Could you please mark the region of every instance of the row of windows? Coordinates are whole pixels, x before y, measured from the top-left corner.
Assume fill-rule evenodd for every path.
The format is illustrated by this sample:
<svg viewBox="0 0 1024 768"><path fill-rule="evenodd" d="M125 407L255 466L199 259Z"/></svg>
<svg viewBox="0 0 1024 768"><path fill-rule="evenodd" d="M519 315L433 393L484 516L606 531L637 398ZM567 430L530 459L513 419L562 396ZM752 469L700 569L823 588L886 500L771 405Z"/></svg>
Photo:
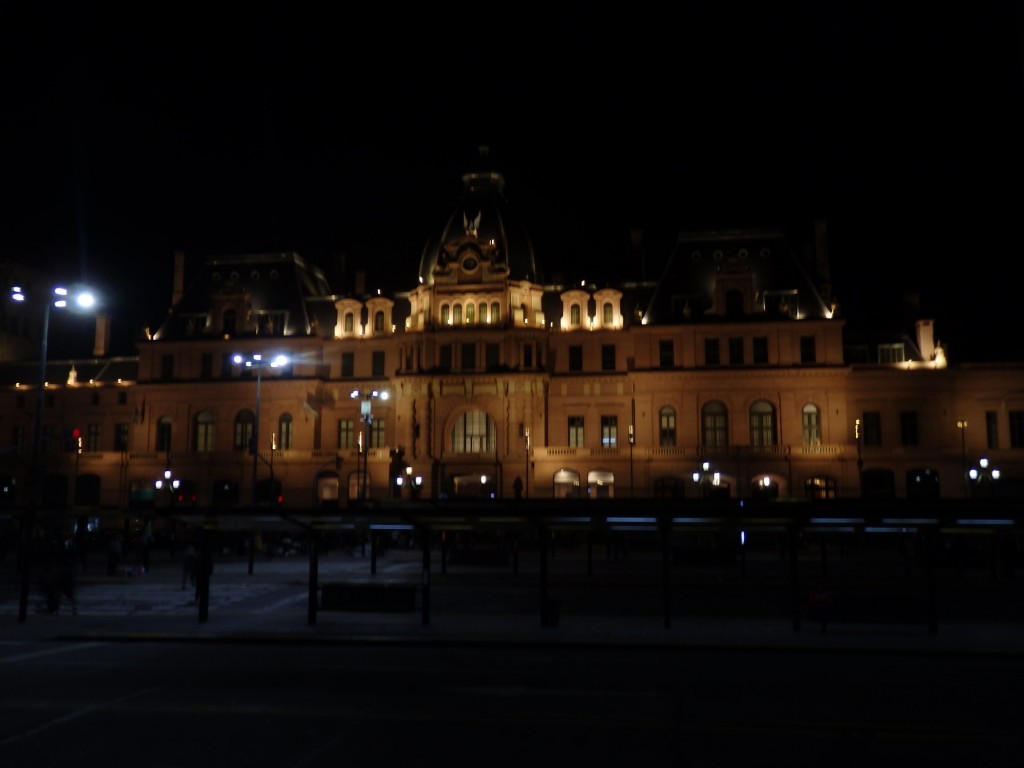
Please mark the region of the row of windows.
<svg viewBox="0 0 1024 768"><path fill-rule="evenodd" d="M490 453L496 450L496 427L484 411L468 411L458 419L451 433L450 450L460 453ZM84 430L60 431L50 425L43 425L42 451L81 449L90 452L105 451L101 424L89 422ZM727 448L729 444L728 409L720 401L711 401L701 408L700 445L710 448ZM775 407L762 399L752 404L748 412L750 445L756 447L775 446L778 439ZM883 444L881 411L865 411L857 422L855 438L863 447L879 447ZM212 451L214 443L214 416L209 412L201 412L193 419L193 448L197 451ZM234 450L251 450L256 415L250 410L241 410L234 419L233 446ZM664 406L658 412L658 444L662 447L675 447L677 443L677 413L672 406ZM804 445L817 445L821 439L820 411L816 405L806 404L801 413L802 438ZM337 449L353 449L362 446L364 438L354 419L339 419L337 430ZM901 411L899 415L900 446L913 447L919 444L919 417L916 411ZM270 442L275 449L287 450L293 448L293 417L287 411L280 416ZM600 445L605 449L619 446L618 419L617 415L601 415L600 420ZM582 448L586 446L585 416L571 414L567 419L567 442L570 447ZM1024 448L1024 411L1009 411L1010 447ZM171 449L172 418L165 416L158 419L155 448L162 453ZM986 446L991 449L999 449L998 412L988 410L985 414ZM377 418L369 424L367 439L371 448L386 447L386 421ZM129 449L129 423L116 423L111 448L115 452ZM27 444L25 426L14 427L12 442L18 452L22 452Z"/></svg>
<svg viewBox="0 0 1024 768"><path fill-rule="evenodd" d="M775 446L778 440L775 408L770 402L761 400L754 403L749 410L749 425L750 445L757 447ZM728 411L724 404L714 401L704 405L701 414L701 445L711 448L728 448ZM677 417L675 409L670 406L663 406L659 412L658 433L659 445L663 447L673 447L677 445ZM808 404L802 410L803 441L805 445L820 444L820 412L816 405ZM601 415L600 420L600 443L603 448L618 447L618 417L614 415ZM585 447L585 417L578 415L569 415L567 423L569 447Z"/></svg>
<svg viewBox="0 0 1024 768"><path fill-rule="evenodd" d="M440 310L440 317L442 325L483 324L499 324L501 320L501 307L499 302L492 302L489 306L485 301L478 304L466 303L464 312L462 303L452 305L442 304Z"/></svg>
<svg viewBox="0 0 1024 768"><path fill-rule="evenodd" d="M212 413L205 411L197 414L193 420L193 428L192 449L197 452L208 452L214 450L215 420ZM255 427L255 414L250 410L241 410L234 419L233 450L246 451L252 450ZM293 417L287 411L279 417L276 431L269 442L273 449L288 450L293 447ZM156 451L165 452L171 450L172 422L170 417L160 417L157 424Z"/></svg>
<svg viewBox="0 0 1024 768"><path fill-rule="evenodd" d="M102 427L99 423L88 423L84 430L80 428L66 428L62 430L50 425L43 426L40 450L44 453L55 453L81 450L88 452L102 452L109 448L104 443ZM114 425L113 437L109 449L118 452L123 452L129 450L129 423L118 423ZM29 437L25 427L20 425L13 428L12 443L15 453L24 454L29 448Z"/></svg>
<svg viewBox="0 0 1024 768"><path fill-rule="evenodd" d="M606 302L601 305L602 322L605 327L609 327L613 325L614 319L614 305L610 302ZM577 327L581 326L582 318L582 309L580 304L576 303L572 303L569 308L569 312L570 318L569 323L570 327Z"/></svg>
<svg viewBox="0 0 1024 768"><path fill-rule="evenodd" d="M882 415L880 411L865 411L858 422L855 438L865 447L879 447L883 445ZM899 432L900 446L911 447L919 445L919 417L916 411L900 411L899 416ZM1024 411L1008 411L1010 448L1024 448ZM986 411L984 424L986 447L990 449L998 449L1000 445L998 422L998 411Z"/></svg>
<svg viewBox="0 0 1024 768"><path fill-rule="evenodd" d="M740 337L728 338L726 343L727 361L729 365L742 365L746 363L744 338ZM704 363L708 366L717 366L722 364L721 351L722 347L721 340L717 338L706 338L704 346ZM768 364L768 337L756 337L751 340L752 344L752 355L751 362L756 365ZM673 340L659 340L659 367L668 369L675 367L675 357ZM806 364L816 363L815 336L801 336L800 341L800 362ZM604 371L612 371L616 369L616 348L614 344L602 344L601 349L600 367ZM571 345L568 349L568 370L575 372L583 371L583 345Z"/></svg>

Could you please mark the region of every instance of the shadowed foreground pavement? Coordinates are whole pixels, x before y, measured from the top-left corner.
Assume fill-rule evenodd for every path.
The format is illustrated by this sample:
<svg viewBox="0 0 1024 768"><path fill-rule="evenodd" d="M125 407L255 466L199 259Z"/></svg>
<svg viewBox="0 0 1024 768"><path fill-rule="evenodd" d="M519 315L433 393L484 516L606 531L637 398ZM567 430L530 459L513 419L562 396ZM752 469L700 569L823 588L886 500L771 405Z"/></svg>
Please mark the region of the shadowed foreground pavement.
<svg viewBox="0 0 1024 768"><path fill-rule="evenodd" d="M183 589L180 553L154 552L144 574L130 562L114 576L107 576L99 557L89 562L77 578L77 616L65 598L56 616L46 611L39 585L33 583L27 619L19 622L19 584L12 555L0 567L0 638L164 640L289 642L649 644L720 648L732 646L818 650L875 649L879 651L1017 653L1024 651L1024 602L1019 577L999 578L984 572L941 571L934 585L937 626L928 623L926 584L915 574L893 572L889 565L860 566L855 584L833 577L827 586L835 601L825 630L808 601L819 582L810 566L795 592L786 569L780 562L751 560L742 567L673 568L669 618L666 623L662 565L651 553L597 558L589 562L580 551L560 552L549 561L547 594L541 594L538 562L526 553L516 567L453 562L442 572L434 555L429 594L429 621L425 624L422 553L415 549L391 549L377 559L374 574L367 552L336 550L319 558L319 585L346 583L395 587L411 599L357 610L317 610L311 618L309 606L309 559L304 555L254 559L251 574L246 557L216 557L206 619L201 621L191 585Z"/></svg>

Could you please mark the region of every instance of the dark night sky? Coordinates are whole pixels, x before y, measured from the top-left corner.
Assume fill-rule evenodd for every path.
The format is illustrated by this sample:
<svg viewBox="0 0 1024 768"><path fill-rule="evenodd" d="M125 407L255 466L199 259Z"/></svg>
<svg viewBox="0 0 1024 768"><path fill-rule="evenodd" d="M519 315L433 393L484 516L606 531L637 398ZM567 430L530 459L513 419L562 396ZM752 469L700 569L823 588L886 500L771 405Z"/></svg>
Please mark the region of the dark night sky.
<svg viewBox="0 0 1024 768"><path fill-rule="evenodd" d="M1016 297L1010 287L1023 255L1024 17L1020 2L957 4L919 15L880 3L636 3L627 18L618 6L506 4L497 9L458 3L416 11L349 11L346 6L256 3L231 16L185 3L103 10L91 3L46 5L41 12L0 5L0 256L54 265L54 278L79 275L105 287L114 310L135 325L155 324L167 309L172 251L196 255L292 250L327 268L334 254L413 283L420 249L458 202L461 174L478 144L486 143L508 182L508 196L532 232L544 272L583 270L627 254L630 227L644 227L653 243L686 228L761 226L828 218L835 290L847 315L889 305L914 288L955 360L971 356L1024 358L1024 343L1005 333L984 347L968 349Z"/></svg>

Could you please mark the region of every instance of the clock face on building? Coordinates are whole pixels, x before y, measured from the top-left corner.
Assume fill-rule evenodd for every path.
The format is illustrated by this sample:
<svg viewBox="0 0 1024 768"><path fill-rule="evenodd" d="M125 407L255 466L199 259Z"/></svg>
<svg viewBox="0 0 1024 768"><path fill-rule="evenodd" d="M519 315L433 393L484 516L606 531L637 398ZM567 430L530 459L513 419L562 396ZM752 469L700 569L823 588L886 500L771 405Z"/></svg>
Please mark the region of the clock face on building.
<svg viewBox="0 0 1024 768"><path fill-rule="evenodd" d="M476 258L472 256L468 256L462 260L462 270L469 272L473 271L478 267L478 262Z"/></svg>

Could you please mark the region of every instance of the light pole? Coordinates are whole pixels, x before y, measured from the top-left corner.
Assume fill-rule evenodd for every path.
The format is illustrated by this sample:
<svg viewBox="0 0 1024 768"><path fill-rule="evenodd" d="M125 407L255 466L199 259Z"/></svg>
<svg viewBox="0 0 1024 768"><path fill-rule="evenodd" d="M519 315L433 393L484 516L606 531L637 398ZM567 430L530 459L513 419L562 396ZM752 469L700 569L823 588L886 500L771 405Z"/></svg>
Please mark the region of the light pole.
<svg viewBox="0 0 1024 768"><path fill-rule="evenodd" d="M694 483L700 486L701 497L706 499L723 495L723 491L727 491L728 486L723 486L721 482L721 475L719 471L711 471L711 463L706 460L702 462L700 470L693 472L692 477Z"/></svg>
<svg viewBox="0 0 1024 768"><path fill-rule="evenodd" d="M354 388L350 393L350 399L361 399L360 412L364 427L361 435L362 471L360 475L359 494L360 501L367 499L368 471L368 454L370 439L370 430L373 419L372 410L372 400L377 399L385 401L389 399L389 393L385 390L372 390L364 391Z"/></svg>
<svg viewBox="0 0 1024 768"><path fill-rule="evenodd" d="M975 487L978 491L977 495L987 497L993 495L993 483L1001 478L1001 471L996 467L991 466L988 458L983 457L979 459L979 466L970 468L966 475L970 481L976 484Z"/></svg>
<svg viewBox="0 0 1024 768"><path fill-rule="evenodd" d="M963 480L964 484L965 498L969 498L970 492L969 478L967 468L966 454L965 435L968 424L968 420L957 420L956 425L960 431L961 439L961 448L962 470Z"/></svg>
<svg viewBox="0 0 1024 768"><path fill-rule="evenodd" d="M530 428L526 427L524 431L525 459L525 476L524 497L529 498L529 481L530 459L531 439Z"/></svg>
<svg viewBox="0 0 1024 768"><path fill-rule="evenodd" d="M635 435L636 412L635 391L635 382L632 388L630 422L628 426L628 438L630 453L630 498L635 497L634 470L634 449L636 440Z"/></svg>
<svg viewBox="0 0 1024 768"><path fill-rule="evenodd" d="M257 507L258 468L259 456L258 449L261 395L261 373L264 365L268 364L273 368L284 366L290 361L285 355L277 355L269 361L264 361L263 356L257 353L248 358L237 353L233 358L234 363L256 369L256 384L254 420L250 444L250 449L252 457L252 481L251 496L253 509Z"/></svg>
<svg viewBox="0 0 1024 768"><path fill-rule="evenodd" d="M30 485L29 506L23 522L21 534L22 556L22 567L19 608L19 622L25 622L27 615L28 598L31 578L31 554L35 507L41 500L42 481L40 475L40 457L42 450L42 430L47 368L49 324L51 307L66 308L68 304L69 289L55 286L43 306L39 375L37 390L37 401L34 417L34 429L30 468ZM74 296L74 303L83 310L92 309L96 303L96 295L85 289L77 289ZM24 302L27 294L19 287L12 287L11 298L17 302Z"/></svg>

